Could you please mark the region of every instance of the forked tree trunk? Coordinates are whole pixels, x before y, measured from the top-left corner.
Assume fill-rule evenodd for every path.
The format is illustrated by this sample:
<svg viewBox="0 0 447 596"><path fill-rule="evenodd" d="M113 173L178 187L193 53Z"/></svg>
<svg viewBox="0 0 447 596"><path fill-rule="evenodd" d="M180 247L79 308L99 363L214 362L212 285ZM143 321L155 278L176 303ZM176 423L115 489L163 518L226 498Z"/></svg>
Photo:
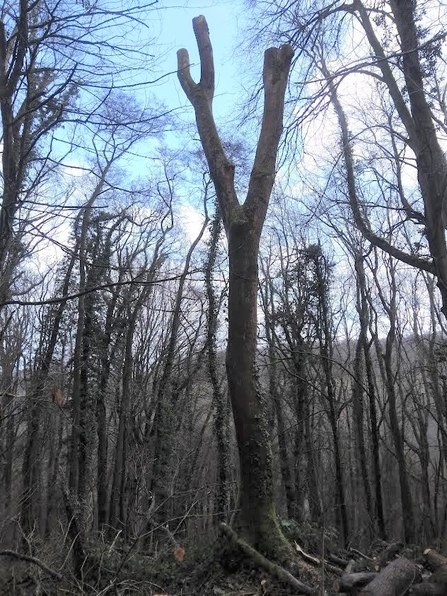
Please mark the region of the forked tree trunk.
<svg viewBox="0 0 447 596"><path fill-rule="evenodd" d="M214 64L207 23L203 15L193 19L193 26L198 45L201 64L201 80L197 85L191 77L188 52L183 49L178 52L178 76L183 89L195 111L197 126L216 191L228 240L229 254L229 332L226 363L229 389L233 410L240 461L240 510L238 524L245 537L256 547L281 559L287 559L290 551L277 523L274 502L272 460L265 404L257 387L256 364L258 261L259 242L274 180L277 151L282 129L284 98L293 51L289 45L268 49L265 54L263 75L265 104L261 131L245 204L240 205L234 186L234 166L225 155L212 113L212 103L214 92Z"/></svg>

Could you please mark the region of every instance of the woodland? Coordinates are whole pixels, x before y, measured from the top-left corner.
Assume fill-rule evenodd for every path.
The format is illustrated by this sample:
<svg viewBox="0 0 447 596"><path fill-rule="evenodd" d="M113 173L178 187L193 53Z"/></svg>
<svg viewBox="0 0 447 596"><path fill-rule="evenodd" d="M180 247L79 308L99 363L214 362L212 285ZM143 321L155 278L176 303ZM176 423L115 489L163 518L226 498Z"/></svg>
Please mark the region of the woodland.
<svg viewBox="0 0 447 596"><path fill-rule="evenodd" d="M157 19L177 9L170 2L113 0L0 0L0 595L62 594L267 596L276 594L447 595L447 100L446 63L447 7L442 0L241 0L227 5L238 14L240 38L233 59L241 60L237 92L226 94L205 16L183 24L194 32L197 47L169 49L178 62L174 73L163 70L165 46L155 35ZM168 105L160 87L165 79L176 80L177 105Z"/></svg>

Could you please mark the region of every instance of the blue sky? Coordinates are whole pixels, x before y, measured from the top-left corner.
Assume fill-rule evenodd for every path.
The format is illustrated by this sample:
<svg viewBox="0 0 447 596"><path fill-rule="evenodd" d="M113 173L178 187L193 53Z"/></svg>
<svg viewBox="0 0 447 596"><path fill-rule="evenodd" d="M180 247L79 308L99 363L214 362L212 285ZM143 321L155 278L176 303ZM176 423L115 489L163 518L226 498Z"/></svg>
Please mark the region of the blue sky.
<svg viewBox="0 0 447 596"><path fill-rule="evenodd" d="M240 84L237 79L238 67L238 59L235 51L238 43L239 26L243 13L243 0L224 0L218 2L214 0L186 0L182 1L170 0L162 0L157 6L157 17L160 27L160 35L159 40L164 46L166 53L161 65L164 72L176 71L176 51L181 48L186 48L190 56L190 60L193 65L192 72L194 79L198 82L199 75L198 56L197 47L192 27L192 18L202 14L206 17L209 26L214 55L216 75L216 93L214 107L216 116L231 111ZM186 101L175 74L169 76L161 91L170 108L186 105Z"/></svg>

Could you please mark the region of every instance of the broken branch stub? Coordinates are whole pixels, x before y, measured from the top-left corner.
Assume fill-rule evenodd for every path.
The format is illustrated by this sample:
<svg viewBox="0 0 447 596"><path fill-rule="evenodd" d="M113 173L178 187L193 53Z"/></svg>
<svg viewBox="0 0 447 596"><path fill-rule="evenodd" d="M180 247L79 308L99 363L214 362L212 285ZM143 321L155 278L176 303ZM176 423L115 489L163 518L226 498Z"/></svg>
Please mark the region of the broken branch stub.
<svg viewBox="0 0 447 596"><path fill-rule="evenodd" d="M208 26L204 15L193 18L193 27L199 52L201 72L199 84L195 83L190 72L190 63L188 51L183 48L177 51L178 71L178 77L182 87L194 107L194 92L199 91L207 99L210 109L214 95L214 84L215 76L212 45L210 39Z"/></svg>
<svg viewBox="0 0 447 596"><path fill-rule="evenodd" d="M201 73L200 84L209 96L210 101L212 100L214 93L214 84L215 76L212 46L209 35L209 29L205 17L201 15L193 19L193 28L198 45L201 67Z"/></svg>

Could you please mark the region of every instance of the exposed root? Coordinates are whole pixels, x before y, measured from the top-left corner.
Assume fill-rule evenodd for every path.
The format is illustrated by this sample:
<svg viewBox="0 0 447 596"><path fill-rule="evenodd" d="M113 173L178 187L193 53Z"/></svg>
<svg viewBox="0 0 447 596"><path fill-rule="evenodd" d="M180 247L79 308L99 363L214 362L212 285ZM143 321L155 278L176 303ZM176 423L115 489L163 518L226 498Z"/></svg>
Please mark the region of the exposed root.
<svg viewBox="0 0 447 596"><path fill-rule="evenodd" d="M257 566L262 568L268 572L272 576L294 588L299 594L316 595L317 593L314 589L301 582L285 569L265 557L249 544L238 536L227 524L223 523L220 526L222 531L228 539L251 559Z"/></svg>

